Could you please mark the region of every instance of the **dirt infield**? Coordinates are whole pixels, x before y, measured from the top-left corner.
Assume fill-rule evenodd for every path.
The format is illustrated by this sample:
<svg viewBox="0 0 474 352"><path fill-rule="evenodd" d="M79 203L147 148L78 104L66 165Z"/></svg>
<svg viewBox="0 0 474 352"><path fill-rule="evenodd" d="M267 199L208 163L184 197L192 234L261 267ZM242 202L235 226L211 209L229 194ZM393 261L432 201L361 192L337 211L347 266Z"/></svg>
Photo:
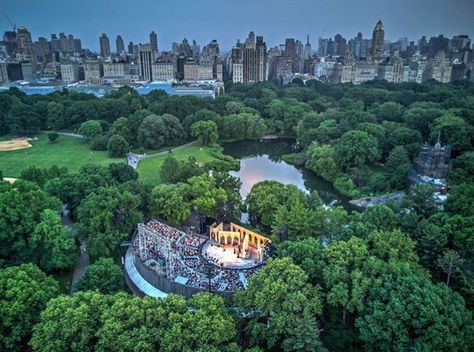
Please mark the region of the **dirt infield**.
<svg viewBox="0 0 474 352"><path fill-rule="evenodd" d="M28 142L32 139L30 138L16 138L11 140L5 141L0 141L0 152L3 151L10 151L28 148L32 147L32 145Z"/></svg>

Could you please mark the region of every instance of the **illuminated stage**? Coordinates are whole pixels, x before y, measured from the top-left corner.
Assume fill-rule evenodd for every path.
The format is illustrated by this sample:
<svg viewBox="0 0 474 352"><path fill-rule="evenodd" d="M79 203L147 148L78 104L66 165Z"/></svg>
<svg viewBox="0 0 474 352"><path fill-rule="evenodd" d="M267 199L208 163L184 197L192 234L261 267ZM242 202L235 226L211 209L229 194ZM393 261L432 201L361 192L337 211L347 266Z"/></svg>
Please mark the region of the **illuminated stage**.
<svg viewBox="0 0 474 352"><path fill-rule="evenodd" d="M250 269L260 264L256 251L250 248L246 258L238 257L238 250L237 246L230 246L218 245L215 241L209 240L202 246L202 255L208 262L222 268L233 269Z"/></svg>

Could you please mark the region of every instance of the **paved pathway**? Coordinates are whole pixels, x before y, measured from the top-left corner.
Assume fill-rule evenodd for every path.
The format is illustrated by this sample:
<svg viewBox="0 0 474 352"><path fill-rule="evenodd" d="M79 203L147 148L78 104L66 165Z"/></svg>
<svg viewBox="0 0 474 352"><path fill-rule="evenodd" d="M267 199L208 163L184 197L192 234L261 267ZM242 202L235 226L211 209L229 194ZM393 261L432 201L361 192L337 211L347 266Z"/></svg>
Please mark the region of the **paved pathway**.
<svg viewBox="0 0 474 352"><path fill-rule="evenodd" d="M84 136L80 134L76 133L64 132L58 132L57 131L58 135L74 137L79 138L84 138ZM41 131L39 132L45 133L52 132L50 131Z"/></svg>
<svg viewBox="0 0 474 352"><path fill-rule="evenodd" d="M88 254L86 250L86 243L83 241L81 241L80 246L80 256L78 259L74 268L72 280L71 285L71 295L74 292L75 284L84 274L87 267L90 263L90 259ZM62 216L61 221L62 225L68 229L73 237L76 238L77 232L71 219L68 213L64 206L63 211L64 216Z"/></svg>
<svg viewBox="0 0 474 352"><path fill-rule="evenodd" d="M129 165L135 169L138 167L138 164L140 160L166 155L169 151L170 150L165 150L167 151L164 151L152 154L138 154L131 152L127 153L127 157L128 165ZM172 147L171 151L175 151L192 145L196 143L196 141L193 141L173 148Z"/></svg>

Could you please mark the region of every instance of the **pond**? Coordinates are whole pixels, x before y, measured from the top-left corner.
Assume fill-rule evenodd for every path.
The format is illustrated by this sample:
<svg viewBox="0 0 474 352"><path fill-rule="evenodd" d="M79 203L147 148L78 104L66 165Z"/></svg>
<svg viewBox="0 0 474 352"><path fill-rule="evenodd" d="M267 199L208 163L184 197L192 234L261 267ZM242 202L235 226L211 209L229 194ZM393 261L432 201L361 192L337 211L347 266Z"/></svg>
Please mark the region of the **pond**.
<svg viewBox="0 0 474 352"><path fill-rule="evenodd" d="M351 211L353 208L348 202L347 198L339 194L330 183L326 181L309 170L289 164L282 160L281 156L292 152L295 143L295 139L262 139L260 140L245 140L227 143L223 145L224 149L224 153L240 160L240 171L230 171L233 176L239 177L242 182L240 193L244 200L254 184L264 180L274 180L286 184L292 184L307 192L317 191L324 204L341 205Z"/></svg>

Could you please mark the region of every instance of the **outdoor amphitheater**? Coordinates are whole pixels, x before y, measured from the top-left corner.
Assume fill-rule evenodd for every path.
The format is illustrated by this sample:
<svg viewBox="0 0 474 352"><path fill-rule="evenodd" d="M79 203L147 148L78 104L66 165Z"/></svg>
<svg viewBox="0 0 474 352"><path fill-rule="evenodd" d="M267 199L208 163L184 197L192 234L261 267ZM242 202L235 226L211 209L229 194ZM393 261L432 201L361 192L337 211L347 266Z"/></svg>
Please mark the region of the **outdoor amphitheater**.
<svg viewBox="0 0 474 352"><path fill-rule="evenodd" d="M138 225L129 250L133 256L133 263L141 277L154 287L165 293L177 293L188 297L195 293L202 291L212 291L229 297L239 288L246 288L248 281L262 265L269 255L271 241L264 236L233 223L228 224L216 223L209 227L208 235L202 235L190 229L181 230L155 219L152 219Z"/></svg>

